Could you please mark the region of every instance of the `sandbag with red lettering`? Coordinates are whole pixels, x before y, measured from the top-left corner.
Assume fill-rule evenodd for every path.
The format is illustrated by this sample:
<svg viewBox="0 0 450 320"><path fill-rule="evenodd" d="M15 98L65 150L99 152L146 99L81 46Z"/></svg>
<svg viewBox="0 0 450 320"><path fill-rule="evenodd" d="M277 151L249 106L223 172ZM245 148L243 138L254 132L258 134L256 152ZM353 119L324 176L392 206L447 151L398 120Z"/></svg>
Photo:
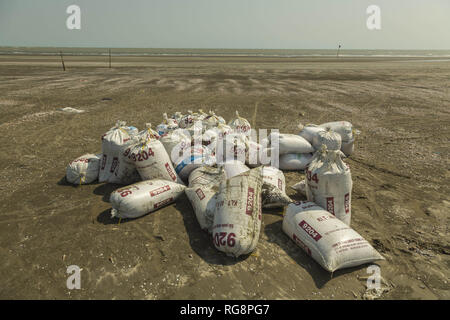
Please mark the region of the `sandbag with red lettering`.
<svg viewBox="0 0 450 320"><path fill-rule="evenodd" d="M236 118L231 120L228 125L232 128L234 132L239 134L243 134L247 136L250 135L251 126L247 119L244 118L239 115L238 111L236 111Z"/></svg>
<svg viewBox="0 0 450 320"><path fill-rule="evenodd" d="M310 256L325 269L330 272L344 268L352 267L384 259L363 237L354 230L313 202L297 202L289 205L286 209L282 226L283 231L299 246Z"/></svg>
<svg viewBox="0 0 450 320"><path fill-rule="evenodd" d="M173 202L184 192L185 186L170 181L156 179L143 181L115 190L110 197L110 202L112 207L111 214L112 217L125 218L136 218L156 210Z"/></svg>
<svg viewBox="0 0 450 320"><path fill-rule="evenodd" d="M102 156L99 173L99 182L113 182L109 181L110 177L114 174L118 164L120 155L124 147L131 144L133 139L138 133L137 128L124 125L127 123L121 121L117 121L116 125L112 128L105 134L102 137ZM110 179L114 179L113 177Z"/></svg>
<svg viewBox="0 0 450 320"><path fill-rule="evenodd" d="M128 159L134 162L136 168L142 180L163 179L179 183L184 184L175 171L170 158L162 143L158 140L141 138L138 142L131 146L127 155Z"/></svg>
<svg viewBox="0 0 450 320"><path fill-rule="evenodd" d="M235 257L250 253L255 249L259 239L261 224L261 198L262 176L260 168L255 168L232 178L221 182L217 193L216 206L216 211L214 215L214 221L212 229L214 245L218 250Z"/></svg>
<svg viewBox="0 0 450 320"><path fill-rule="evenodd" d="M93 154L86 154L79 157L69 163L66 170L66 179L69 183L76 184L87 184L91 183L97 179L99 174L100 160L101 154L97 155Z"/></svg>
<svg viewBox="0 0 450 320"><path fill-rule="evenodd" d="M328 150L323 144L322 148L315 153L313 159L306 170L306 192L308 201L314 202L335 216L349 226L351 222L351 202L352 182L351 173L348 165L342 161L343 153L339 150Z"/></svg>
<svg viewBox="0 0 450 320"><path fill-rule="evenodd" d="M225 172L223 167L220 168L208 166L204 166L194 170L189 176L189 188L185 188L185 192L192 205L198 222L201 228L211 234L216 205L216 196L218 189L219 183L225 179Z"/></svg>

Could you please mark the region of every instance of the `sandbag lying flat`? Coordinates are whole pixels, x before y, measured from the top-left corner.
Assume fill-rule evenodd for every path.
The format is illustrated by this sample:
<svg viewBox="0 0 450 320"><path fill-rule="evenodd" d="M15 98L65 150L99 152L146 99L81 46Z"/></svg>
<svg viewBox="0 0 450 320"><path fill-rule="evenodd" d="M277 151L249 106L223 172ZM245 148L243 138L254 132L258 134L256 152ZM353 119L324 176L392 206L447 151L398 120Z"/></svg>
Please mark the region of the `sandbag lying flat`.
<svg viewBox="0 0 450 320"><path fill-rule="evenodd" d="M365 239L354 230L332 215L314 203L310 202L298 202L289 205L286 210L282 226L283 231L299 246L309 255L325 269L330 272L340 269L356 266L384 259Z"/></svg>
<svg viewBox="0 0 450 320"><path fill-rule="evenodd" d="M312 155L312 154L307 153L309 154L286 154L280 155L279 160L279 168L282 170L303 170L308 166L311 161L313 156Z"/></svg>
<svg viewBox="0 0 450 320"><path fill-rule="evenodd" d="M273 132L268 137L270 144L271 148L276 147L276 143L280 144L279 145L279 155L285 154L298 153L296 154L303 153L310 153L315 151L312 145L304 138L298 135L292 134L281 133Z"/></svg>
<svg viewBox="0 0 450 320"><path fill-rule="evenodd" d="M258 243L261 225L261 194L262 180L260 168L255 168L225 181L221 181L217 195L216 209L212 231L214 245L218 250L235 257L252 252Z"/></svg>
<svg viewBox="0 0 450 320"><path fill-rule="evenodd" d="M298 127L301 131L297 134L307 140L309 142L314 146L315 143L314 143L317 138L318 133L321 132L325 131L325 129L314 124L310 124L304 125L300 123Z"/></svg>
<svg viewBox="0 0 450 320"><path fill-rule="evenodd" d="M178 175L183 181L187 181L189 176L192 171L206 164L211 165L215 163L215 157L211 153L209 149L201 145L197 146L185 148L182 155L173 159L174 166L175 170Z"/></svg>
<svg viewBox="0 0 450 320"><path fill-rule="evenodd" d="M350 156L354 150L354 146L355 136L361 132L354 128L350 122L346 121L336 121L334 122L330 122L319 125L319 127L327 129L328 128L337 133L341 136L342 142L341 150L346 156Z"/></svg>
<svg viewBox="0 0 450 320"><path fill-rule="evenodd" d="M338 121L334 122L330 122L319 125L309 124L305 126L299 123L300 130L299 135L306 139L316 150L320 149L322 144L326 145L328 150L338 150L337 145L340 145L340 149L346 156L350 156L353 153L354 149L355 134L359 134L358 130L354 129L351 123L347 121ZM337 138L337 137L334 133L340 136L340 143ZM329 133L325 133L327 130Z"/></svg>
<svg viewBox="0 0 450 320"><path fill-rule="evenodd" d="M218 184L225 179L226 179L226 175L223 167L219 168L220 167L214 167L205 165L192 171L193 172L189 175L188 184L190 188L197 186L207 186L213 184Z"/></svg>
<svg viewBox="0 0 450 320"><path fill-rule="evenodd" d="M136 183L123 188L118 189L111 193L110 200L112 208L111 213L112 217L127 218L136 218L156 210L173 202L184 192L185 186L166 180L148 180Z"/></svg>
<svg viewBox="0 0 450 320"><path fill-rule="evenodd" d="M319 125L319 127L326 129L328 128L337 133L341 136L342 141L346 142L352 140L353 138L353 127L351 123L347 121L336 121L334 122L329 122Z"/></svg>

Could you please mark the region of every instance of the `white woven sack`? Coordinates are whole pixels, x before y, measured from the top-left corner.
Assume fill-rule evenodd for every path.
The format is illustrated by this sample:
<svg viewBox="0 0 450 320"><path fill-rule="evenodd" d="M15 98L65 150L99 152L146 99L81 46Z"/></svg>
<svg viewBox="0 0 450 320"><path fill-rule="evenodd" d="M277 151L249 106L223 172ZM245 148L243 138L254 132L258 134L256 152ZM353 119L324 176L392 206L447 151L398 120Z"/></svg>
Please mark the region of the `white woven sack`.
<svg viewBox="0 0 450 320"><path fill-rule="evenodd" d="M308 166L312 159L312 154L308 153L306 154L286 154L280 155L279 160L279 169L284 170L303 170Z"/></svg>
<svg viewBox="0 0 450 320"><path fill-rule="evenodd" d="M184 149L191 146L191 138L187 131L183 129L178 128L161 137L160 140L168 154L172 162L180 156Z"/></svg>
<svg viewBox="0 0 450 320"><path fill-rule="evenodd" d="M352 139L352 140L344 142L342 142L341 149L341 150L347 157L351 155L354 151L354 144L355 138Z"/></svg>
<svg viewBox="0 0 450 320"><path fill-rule="evenodd" d="M203 185L195 186L191 188L186 188L185 192L194 210L196 217L201 229L208 231L210 233L212 232L212 228L216 206L216 196L218 189L218 184L212 184L210 185Z"/></svg>
<svg viewBox="0 0 450 320"><path fill-rule="evenodd" d="M314 145L314 139L320 131L325 131L325 129L318 126L314 124L307 124L306 126L300 123L298 126L299 130L300 128L299 136L303 137L305 139L313 145Z"/></svg>
<svg viewBox="0 0 450 320"><path fill-rule="evenodd" d="M361 235L331 214L312 202L297 202L289 205L286 209L282 226L283 231L299 246L309 255L325 269L330 272L344 268L352 267L384 259Z"/></svg>
<svg viewBox="0 0 450 320"><path fill-rule="evenodd" d="M142 180L163 179L183 184L182 180L177 175L170 159L163 145L159 140L151 139L141 139L140 141L132 146L129 153L128 158L133 161L138 172L142 179Z"/></svg>
<svg viewBox="0 0 450 320"><path fill-rule="evenodd" d="M138 138L134 138L132 143L128 145L128 144L121 147L121 151L118 156L118 160L116 163L114 171L108 179L109 184L110 183L122 184L126 185L134 183L141 180L139 175L136 169L134 161L128 158L128 156L131 150L133 143L137 143ZM146 136L144 133L142 136Z"/></svg>
<svg viewBox="0 0 450 320"><path fill-rule="evenodd" d="M216 129L218 130L218 139L222 139L227 135L233 133L233 129L228 125L227 124L219 123Z"/></svg>
<svg viewBox="0 0 450 320"><path fill-rule="evenodd" d="M188 110L188 113L182 116L180 122L179 120L178 124L180 128L185 128L189 127L194 123L194 119L193 112L190 110Z"/></svg>
<svg viewBox="0 0 450 320"><path fill-rule="evenodd" d="M213 111L210 111L208 115L202 120L202 124L205 128L205 130L215 128L220 124L226 124L225 120L221 117L216 115Z"/></svg>
<svg viewBox="0 0 450 320"><path fill-rule="evenodd" d="M110 201L112 208L111 213L112 217L127 218L136 218L154 211L175 201L185 190L185 186L169 181L156 179L152 180L142 181L114 191L110 197Z"/></svg>
<svg viewBox="0 0 450 320"><path fill-rule="evenodd" d="M189 187L192 188L198 186L210 186L211 184L215 184L219 183L223 180L226 179L226 175L223 166L219 168L205 165L192 171L188 179L189 183Z"/></svg>
<svg viewBox="0 0 450 320"><path fill-rule="evenodd" d="M76 184L88 184L98 179L101 153L97 155L93 154L86 154L77 158L69 163L66 170L66 179L69 183Z"/></svg>
<svg viewBox="0 0 450 320"><path fill-rule="evenodd" d="M177 124L179 124L180 123L183 116L181 112L175 112L175 113L171 118L176 120Z"/></svg>
<svg viewBox="0 0 450 320"><path fill-rule="evenodd" d="M248 142L247 138L244 134L238 133L232 133L227 135L222 139L217 139L216 148L216 162L220 164L230 160L238 160L245 163L247 154Z"/></svg>
<svg viewBox="0 0 450 320"><path fill-rule="evenodd" d="M226 161L223 165L224 171L225 169L226 178L229 179L240 174L250 170L243 162L236 160L228 160L230 161Z"/></svg>
<svg viewBox="0 0 450 320"><path fill-rule="evenodd" d="M157 133L161 136L162 136L178 128L179 127L177 122L175 119L169 118L168 117L166 113L163 113L163 122L156 127Z"/></svg>
<svg viewBox="0 0 450 320"><path fill-rule="evenodd" d="M236 111L236 118L231 120L228 125L232 128L232 130L236 133L247 135L250 135L251 127L249 121L244 118L240 117L238 111Z"/></svg>
<svg viewBox="0 0 450 320"><path fill-rule="evenodd" d="M315 153L314 157L306 171L306 191L308 200L314 202L335 216L346 224L350 226L351 218L351 202L352 180L349 166L342 161L342 153L340 150L334 151L329 151L323 148Z"/></svg>
<svg viewBox="0 0 450 320"><path fill-rule="evenodd" d="M304 138L298 135L292 134L284 134L276 132L272 132L268 137L270 144L271 148L276 147L272 141L277 135L278 139L279 149L279 154L298 153L310 153L315 151L312 145Z"/></svg>
<svg viewBox="0 0 450 320"><path fill-rule="evenodd" d="M123 148L132 143L132 139L138 134L136 127L129 127L125 126L125 122L118 121L115 127L111 128L107 133L103 135L102 140L102 156L99 173L99 182L109 182L109 178L113 175L118 165L120 156L123 151Z"/></svg>
<svg viewBox="0 0 450 320"><path fill-rule="evenodd" d="M235 257L252 252L258 243L261 225L261 194L262 180L260 168L255 168L225 181L221 182L217 196L216 209L212 231L214 245L218 250Z"/></svg>
<svg viewBox="0 0 450 320"><path fill-rule="evenodd" d="M353 127L351 123L347 121L336 121L334 122L328 122L320 125L318 126L325 129L329 128L333 131L337 133L341 136L342 142L347 142L353 139Z"/></svg>
<svg viewBox="0 0 450 320"><path fill-rule="evenodd" d="M323 131L319 131L313 139L313 147L317 150L321 149L322 144L326 146L328 150L340 150L342 142L341 137L337 132L335 132L328 128L329 129L327 129Z"/></svg>
<svg viewBox="0 0 450 320"><path fill-rule="evenodd" d="M212 166L215 162L215 157L212 156L211 151L207 148L201 145L197 146L185 148L182 155L173 161L176 172L183 181L187 181L190 174L195 169L204 165Z"/></svg>
<svg viewBox="0 0 450 320"><path fill-rule="evenodd" d="M251 140L247 140L246 154L245 163L250 167L256 167L262 165L264 159L268 159L271 157L267 157L263 159L262 158L263 146L255 141Z"/></svg>
<svg viewBox="0 0 450 320"><path fill-rule="evenodd" d="M145 123L146 129L143 130L138 133L138 138L144 137L148 139L159 139L160 137L160 136L157 131L153 130L152 127L151 123Z"/></svg>

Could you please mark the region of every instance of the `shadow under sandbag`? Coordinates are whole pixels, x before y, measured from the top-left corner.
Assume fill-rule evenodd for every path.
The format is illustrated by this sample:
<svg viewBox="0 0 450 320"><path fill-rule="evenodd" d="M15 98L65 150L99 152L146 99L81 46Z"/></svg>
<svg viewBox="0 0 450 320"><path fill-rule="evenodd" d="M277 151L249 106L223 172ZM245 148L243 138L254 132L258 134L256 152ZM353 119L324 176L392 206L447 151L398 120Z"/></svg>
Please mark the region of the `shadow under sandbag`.
<svg viewBox="0 0 450 320"><path fill-rule="evenodd" d="M62 186L70 186L74 188L76 188L80 186L79 184L73 184L68 182L66 178L66 176L63 176L57 183L57 185Z"/></svg>
<svg viewBox="0 0 450 320"><path fill-rule="evenodd" d="M109 198L110 200L111 193L118 189L118 188L123 187L123 185L110 183L104 183L95 188L93 192L94 194L102 196L102 201L109 203Z"/></svg>
<svg viewBox="0 0 450 320"><path fill-rule="evenodd" d="M139 219L137 218L134 219L130 218L122 218L120 219L116 217L111 217L111 208L108 208L100 213L97 217L97 222L106 225L117 225L127 223L134 220Z"/></svg>
<svg viewBox="0 0 450 320"><path fill-rule="evenodd" d="M210 264L226 266L233 265L245 260L250 256L250 254L244 255L237 258L230 256L228 256L224 253L216 249L213 243L212 236L205 231L201 229L189 200L185 194L184 194L178 198L175 204L175 208L179 211L182 216L191 247L195 253L199 255L204 261Z"/></svg>
<svg viewBox="0 0 450 320"><path fill-rule="evenodd" d="M360 269L367 267L370 263L367 264L349 268L341 269L331 273L326 270L292 241L284 232L282 229L282 220L265 226L264 231L268 238L268 242L274 243L286 252L293 260L310 274L317 288L319 289L323 288L326 283L332 279L348 274Z"/></svg>

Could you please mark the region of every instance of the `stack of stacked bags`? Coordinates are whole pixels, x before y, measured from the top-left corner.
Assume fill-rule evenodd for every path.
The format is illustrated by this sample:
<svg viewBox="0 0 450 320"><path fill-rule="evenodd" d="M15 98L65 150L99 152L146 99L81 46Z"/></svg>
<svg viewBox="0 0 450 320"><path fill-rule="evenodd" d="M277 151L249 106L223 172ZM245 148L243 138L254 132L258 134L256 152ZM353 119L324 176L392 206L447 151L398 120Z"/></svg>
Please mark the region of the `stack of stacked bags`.
<svg viewBox="0 0 450 320"><path fill-rule="evenodd" d="M283 231L328 271L383 259L372 246L350 227L352 182L349 167L341 160L353 152L355 131L347 121L302 126L299 135L273 132L259 144L252 135L250 123L236 112L236 117L227 123L224 118L212 112L207 113L200 111L184 114L177 112L170 117L163 113L163 121L154 131L149 123L143 131L120 121L102 136L102 152L98 154L87 154L71 162L67 168L66 177L69 182L76 184L86 184L96 181L128 185L114 191L110 198L112 216L120 218L137 218L174 202L185 192L190 201L200 227L211 235L214 246L219 250L235 257L251 253L257 246L262 222L262 208L284 208ZM268 155L273 160L275 156L281 170L306 170L306 180L302 183L308 202L295 202L286 195L284 173L276 167L264 164L262 154Z"/></svg>

